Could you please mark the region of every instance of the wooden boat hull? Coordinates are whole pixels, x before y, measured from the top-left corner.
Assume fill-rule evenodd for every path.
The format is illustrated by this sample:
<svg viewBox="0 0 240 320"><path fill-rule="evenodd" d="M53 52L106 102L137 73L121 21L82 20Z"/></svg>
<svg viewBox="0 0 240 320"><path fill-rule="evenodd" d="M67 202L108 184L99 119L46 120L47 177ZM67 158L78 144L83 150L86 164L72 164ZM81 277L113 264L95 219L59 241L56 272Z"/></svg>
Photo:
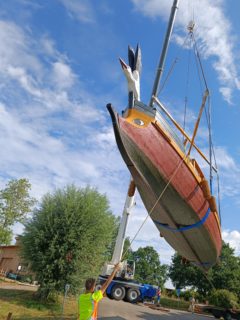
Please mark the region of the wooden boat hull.
<svg viewBox="0 0 240 320"><path fill-rule="evenodd" d="M123 158L134 180L143 202L151 218L160 232L160 235L164 237L169 244L181 255L204 270L208 270L211 266L215 264L220 254L222 244L221 233L217 213L211 212L208 202L205 197L198 181L186 163L176 150L169 142L168 138L163 131L157 129L152 121L147 126L141 127L134 126L124 118L119 116L108 104L108 108L111 115L117 144Z"/></svg>

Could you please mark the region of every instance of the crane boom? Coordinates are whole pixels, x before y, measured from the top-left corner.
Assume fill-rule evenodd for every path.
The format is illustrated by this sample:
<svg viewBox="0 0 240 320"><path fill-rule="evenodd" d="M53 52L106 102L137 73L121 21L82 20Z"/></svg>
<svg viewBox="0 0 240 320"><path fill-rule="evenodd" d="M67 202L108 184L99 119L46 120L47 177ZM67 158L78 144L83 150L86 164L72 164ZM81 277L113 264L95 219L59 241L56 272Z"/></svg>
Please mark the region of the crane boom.
<svg viewBox="0 0 240 320"><path fill-rule="evenodd" d="M114 250L111 261L106 263L103 267L101 275L105 276L110 275L112 271L115 264L119 263L122 259L123 250L126 233L126 230L130 213L132 209L135 204L135 188L136 190L135 183L131 177L130 181L127 194L120 224L116 241L114 248ZM129 261L126 260L121 262L121 266L118 275L124 278L129 278L129 279L134 277L135 265L133 261L130 268ZM131 271L127 272L131 269Z"/></svg>
<svg viewBox="0 0 240 320"><path fill-rule="evenodd" d="M113 265L121 261L123 250L124 242L126 233L126 229L130 213L135 203L135 184L133 180L131 178L130 182L127 195L126 198L122 216L118 233L111 262Z"/></svg>

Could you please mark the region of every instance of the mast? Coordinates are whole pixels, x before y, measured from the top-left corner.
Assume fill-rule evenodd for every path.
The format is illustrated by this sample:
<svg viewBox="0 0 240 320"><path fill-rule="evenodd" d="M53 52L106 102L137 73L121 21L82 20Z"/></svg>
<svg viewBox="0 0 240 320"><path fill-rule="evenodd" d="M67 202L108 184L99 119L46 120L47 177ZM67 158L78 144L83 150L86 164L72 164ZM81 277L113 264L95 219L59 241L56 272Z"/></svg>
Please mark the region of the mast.
<svg viewBox="0 0 240 320"><path fill-rule="evenodd" d="M173 3L170 15L167 31L166 33L164 42L158 66L154 83L151 97L149 105L151 107L153 107L153 103L154 101L153 97L157 95L157 93L159 85L163 70L166 56L173 28L175 18L177 9L178 9L178 4L179 0L174 0Z"/></svg>

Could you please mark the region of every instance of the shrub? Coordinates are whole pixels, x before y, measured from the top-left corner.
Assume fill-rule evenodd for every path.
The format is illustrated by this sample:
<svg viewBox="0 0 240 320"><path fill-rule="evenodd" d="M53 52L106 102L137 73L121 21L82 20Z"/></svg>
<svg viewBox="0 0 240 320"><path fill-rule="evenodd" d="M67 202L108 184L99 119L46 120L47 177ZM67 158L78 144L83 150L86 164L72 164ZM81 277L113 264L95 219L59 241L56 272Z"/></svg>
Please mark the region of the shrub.
<svg viewBox="0 0 240 320"><path fill-rule="evenodd" d="M193 297L195 297L196 293L192 290L185 290L187 291L182 291L180 295L180 297L184 298L185 301L190 301L191 297L195 296Z"/></svg>
<svg viewBox="0 0 240 320"><path fill-rule="evenodd" d="M205 303L208 299L206 296L198 292L196 292L195 297L196 300L201 303Z"/></svg>
<svg viewBox="0 0 240 320"><path fill-rule="evenodd" d="M216 306L224 308L237 308L239 307L238 303L238 299L236 295L233 293L225 289L220 289L212 292L209 299L210 303L215 305Z"/></svg>
<svg viewBox="0 0 240 320"><path fill-rule="evenodd" d="M162 307L170 308L175 309L184 310L188 310L189 306L189 302L187 302L183 300L170 298L166 297L162 297L160 303Z"/></svg>

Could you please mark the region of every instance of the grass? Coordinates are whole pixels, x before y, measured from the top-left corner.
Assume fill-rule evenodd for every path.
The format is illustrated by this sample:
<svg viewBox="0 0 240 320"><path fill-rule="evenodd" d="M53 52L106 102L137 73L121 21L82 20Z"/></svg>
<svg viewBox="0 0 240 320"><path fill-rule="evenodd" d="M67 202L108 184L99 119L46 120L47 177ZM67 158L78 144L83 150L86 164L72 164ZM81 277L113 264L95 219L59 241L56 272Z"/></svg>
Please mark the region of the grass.
<svg viewBox="0 0 240 320"><path fill-rule="evenodd" d="M59 320L61 319L70 320L76 319L77 315L77 305L76 300L74 297L66 299L65 303L64 312L64 316L62 319L62 297L60 302L55 304L51 303L42 303L35 298L34 292L21 290L14 290L0 289L0 320L5 320L10 311L13 315L13 320L33 320L37 319L46 320Z"/></svg>
<svg viewBox="0 0 240 320"><path fill-rule="evenodd" d="M164 307L174 309L182 310L187 311L189 307L189 302L182 300L174 299L176 298L161 297L161 299L160 303L162 307Z"/></svg>

